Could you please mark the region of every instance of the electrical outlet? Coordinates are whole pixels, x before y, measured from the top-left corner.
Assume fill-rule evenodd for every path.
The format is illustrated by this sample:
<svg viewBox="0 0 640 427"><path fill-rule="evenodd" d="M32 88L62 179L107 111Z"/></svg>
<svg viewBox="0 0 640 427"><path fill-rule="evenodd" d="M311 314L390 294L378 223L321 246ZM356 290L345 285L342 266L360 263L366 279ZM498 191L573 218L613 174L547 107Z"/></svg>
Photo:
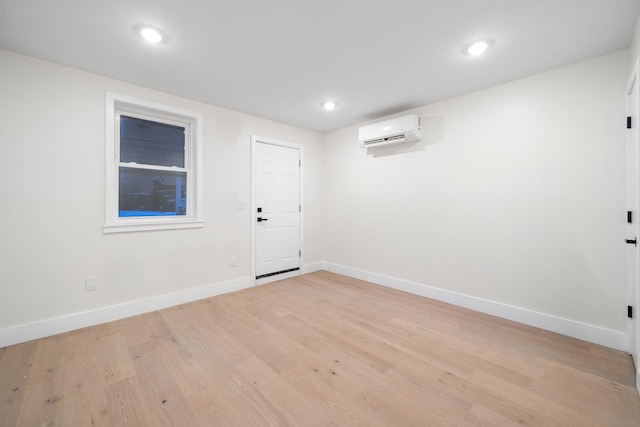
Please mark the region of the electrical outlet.
<svg viewBox="0 0 640 427"><path fill-rule="evenodd" d="M236 209L239 210L245 210L246 208L246 201L242 199L237 199L236 202Z"/></svg>
<svg viewBox="0 0 640 427"><path fill-rule="evenodd" d="M229 259L229 264L231 268L237 267L237 257L235 256L230 256Z"/></svg>
<svg viewBox="0 0 640 427"><path fill-rule="evenodd" d="M94 291L98 290L98 277L96 276L90 276L85 278L85 288L86 292Z"/></svg>

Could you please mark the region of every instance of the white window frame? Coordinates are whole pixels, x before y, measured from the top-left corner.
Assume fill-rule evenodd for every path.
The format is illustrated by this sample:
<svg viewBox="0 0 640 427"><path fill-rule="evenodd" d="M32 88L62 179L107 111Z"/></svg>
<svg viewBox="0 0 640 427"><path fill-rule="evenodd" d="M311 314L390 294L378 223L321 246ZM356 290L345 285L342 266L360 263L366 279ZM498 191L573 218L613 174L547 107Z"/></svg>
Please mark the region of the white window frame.
<svg viewBox="0 0 640 427"><path fill-rule="evenodd" d="M119 94L106 92L106 217L103 233L111 233L203 227L202 208L202 115L197 113ZM185 168L177 168L156 167L152 169L187 172L186 196L186 216L178 216L118 217L119 189L119 168L121 164L119 160L120 138L120 115L185 126Z"/></svg>

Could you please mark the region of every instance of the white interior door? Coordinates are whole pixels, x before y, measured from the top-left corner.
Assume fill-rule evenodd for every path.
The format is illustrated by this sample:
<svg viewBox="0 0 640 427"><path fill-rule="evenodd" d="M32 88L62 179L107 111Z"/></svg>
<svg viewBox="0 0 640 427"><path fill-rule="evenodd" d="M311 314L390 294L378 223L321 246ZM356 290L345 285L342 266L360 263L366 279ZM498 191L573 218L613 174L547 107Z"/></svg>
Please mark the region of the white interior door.
<svg viewBox="0 0 640 427"><path fill-rule="evenodd" d="M633 309L633 316L630 320L629 334L630 338L630 351L634 359L636 370L636 385L640 393L640 327L638 319L640 314L640 273L639 269L640 263L640 253L637 244L640 237L640 128L640 106L638 64L637 62L627 88L627 113L628 119L627 128L627 204L628 208L627 221L628 274L629 302Z"/></svg>
<svg viewBox="0 0 640 427"><path fill-rule="evenodd" d="M254 197L254 208L255 246L255 280L269 277L277 279L299 274L301 259L301 199L300 188L301 150L298 148L270 143L257 139L253 141Z"/></svg>

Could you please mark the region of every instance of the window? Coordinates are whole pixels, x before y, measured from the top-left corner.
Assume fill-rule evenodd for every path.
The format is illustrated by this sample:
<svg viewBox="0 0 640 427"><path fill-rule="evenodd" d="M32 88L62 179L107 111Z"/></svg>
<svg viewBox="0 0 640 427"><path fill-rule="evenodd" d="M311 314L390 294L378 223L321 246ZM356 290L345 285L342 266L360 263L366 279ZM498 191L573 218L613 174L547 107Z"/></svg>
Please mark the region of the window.
<svg viewBox="0 0 640 427"><path fill-rule="evenodd" d="M107 93L107 196L105 233L115 232L202 227L201 210L201 140L202 118L199 114L115 94Z"/></svg>

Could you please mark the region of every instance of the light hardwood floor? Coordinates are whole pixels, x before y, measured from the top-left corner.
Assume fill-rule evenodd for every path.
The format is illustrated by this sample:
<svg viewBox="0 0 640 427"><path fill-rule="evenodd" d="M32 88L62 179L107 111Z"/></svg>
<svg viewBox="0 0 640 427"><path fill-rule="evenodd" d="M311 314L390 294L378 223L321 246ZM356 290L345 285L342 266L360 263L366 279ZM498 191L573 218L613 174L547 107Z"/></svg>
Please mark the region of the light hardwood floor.
<svg viewBox="0 0 640 427"><path fill-rule="evenodd" d="M640 426L640 398L635 390L633 363L627 354L512 322L326 272L315 273L123 320L0 349L0 426L337 426L524 425L547 426Z"/></svg>

